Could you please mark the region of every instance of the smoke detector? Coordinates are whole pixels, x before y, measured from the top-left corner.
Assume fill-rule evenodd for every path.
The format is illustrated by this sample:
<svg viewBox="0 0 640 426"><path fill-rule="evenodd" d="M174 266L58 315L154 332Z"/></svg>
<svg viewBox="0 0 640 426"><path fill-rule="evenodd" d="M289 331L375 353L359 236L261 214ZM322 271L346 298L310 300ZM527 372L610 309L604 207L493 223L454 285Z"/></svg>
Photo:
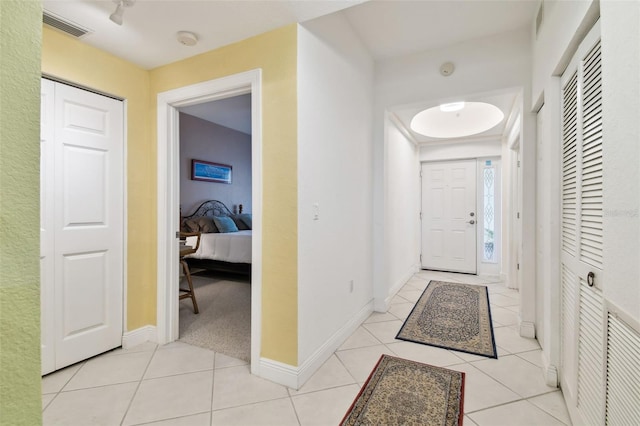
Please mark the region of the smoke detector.
<svg viewBox="0 0 640 426"><path fill-rule="evenodd" d="M186 31L181 31L177 33L177 40L182 44L186 46L193 46L197 44L198 39L196 35L194 33Z"/></svg>
<svg viewBox="0 0 640 426"><path fill-rule="evenodd" d="M449 76L453 73L455 69L454 64L450 62L445 62L447 63L442 64L440 68L440 72L444 77Z"/></svg>

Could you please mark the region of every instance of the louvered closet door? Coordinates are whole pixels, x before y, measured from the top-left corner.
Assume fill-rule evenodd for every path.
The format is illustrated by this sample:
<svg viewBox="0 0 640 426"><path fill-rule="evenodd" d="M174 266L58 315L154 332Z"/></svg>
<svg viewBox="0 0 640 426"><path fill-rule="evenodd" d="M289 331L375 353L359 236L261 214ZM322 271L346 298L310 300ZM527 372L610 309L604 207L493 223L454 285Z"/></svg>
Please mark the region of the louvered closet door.
<svg viewBox="0 0 640 426"><path fill-rule="evenodd" d="M584 40L562 78L562 256L562 289L561 320L562 350L561 387L574 424L604 425L605 399L605 337L606 324L604 302L602 293L603 271L602 213L603 209L602 188L603 165L602 154L601 56L598 23Z"/></svg>

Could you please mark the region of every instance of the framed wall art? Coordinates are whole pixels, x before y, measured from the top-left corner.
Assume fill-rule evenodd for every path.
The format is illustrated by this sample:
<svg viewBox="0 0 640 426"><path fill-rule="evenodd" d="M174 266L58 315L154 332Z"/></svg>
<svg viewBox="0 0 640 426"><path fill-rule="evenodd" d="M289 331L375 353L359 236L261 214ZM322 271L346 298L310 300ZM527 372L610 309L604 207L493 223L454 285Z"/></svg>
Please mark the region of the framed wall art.
<svg viewBox="0 0 640 426"><path fill-rule="evenodd" d="M223 164L200 160L192 159L191 166L191 180L214 182L231 184L232 180L232 166Z"/></svg>

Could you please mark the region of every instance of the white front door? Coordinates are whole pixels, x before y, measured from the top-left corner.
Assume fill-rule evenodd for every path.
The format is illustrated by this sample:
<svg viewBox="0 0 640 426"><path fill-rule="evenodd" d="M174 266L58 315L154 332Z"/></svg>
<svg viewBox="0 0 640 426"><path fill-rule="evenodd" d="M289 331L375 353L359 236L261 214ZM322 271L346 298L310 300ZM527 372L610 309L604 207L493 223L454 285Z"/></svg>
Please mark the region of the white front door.
<svg viewBox="0 0 640 426"><path fill-rule="evenodd" d="M44 230L42 265L43 328L43 343L49 352L43 357L43 372L49 372L51 367L58 369L121 345L123 326L123 289L124 169L123 102L62 84L54 82L54 95L53 120L43 121L43 126L53 123L53 130L42 131L43 135L50 135L48 142L43 138L42 151L47 157L41 160L45 166L42 171L43 190L42 222L53 228ZM53 337L44 335L48 331L53 331ZM48 83L42 88L52 86Z"/></svg>
<svg viewBox="0 0 640 426"><path fill-rule="evenodd" d="M428 269L469 273L476 273L477 250L476 239L476 160L463 160L465 161L423 163L422 168L422 269Z"/></svg>

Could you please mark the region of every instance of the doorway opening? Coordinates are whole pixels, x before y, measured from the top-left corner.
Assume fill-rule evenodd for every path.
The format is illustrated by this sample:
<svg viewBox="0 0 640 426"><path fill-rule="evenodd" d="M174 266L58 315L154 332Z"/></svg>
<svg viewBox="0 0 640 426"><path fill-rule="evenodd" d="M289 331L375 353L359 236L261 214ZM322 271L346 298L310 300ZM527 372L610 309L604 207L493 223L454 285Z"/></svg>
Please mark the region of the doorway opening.
<svg viewBox="0 0 640 426"><path fill-rule="evenodd" d="M252 226L251 173L251 94L247 93L205 103L180 108L180 159L180 232L185 233L200 233L200 243L195 253L184 258L190 271L189 276L182 275L179 315L179 341L208 349L246 362L250 362L251 316L251 278L250 274ZM230 217L234 223L227 229L219 229L214 221ZM189 282L193 287L193 293L188 286ZM196 301L191 300L192 294Z"/></svg>
<svg viewBox="0 0 640 426"><path fill-rule="evenodd" d="M252 70L246 72L180 88L158 94L158 204L158 261L157 324L158 342L163 344L175 341L179 336L178 264L179 248L178 235L180 195L179 180L180 136L179 132L180 116L180 109L213 101L249 94L251 99L251 197L252 219L251 282L251 372L257 375L261 342L262 226L262 149L261 126L261 70Z"/></svg>

